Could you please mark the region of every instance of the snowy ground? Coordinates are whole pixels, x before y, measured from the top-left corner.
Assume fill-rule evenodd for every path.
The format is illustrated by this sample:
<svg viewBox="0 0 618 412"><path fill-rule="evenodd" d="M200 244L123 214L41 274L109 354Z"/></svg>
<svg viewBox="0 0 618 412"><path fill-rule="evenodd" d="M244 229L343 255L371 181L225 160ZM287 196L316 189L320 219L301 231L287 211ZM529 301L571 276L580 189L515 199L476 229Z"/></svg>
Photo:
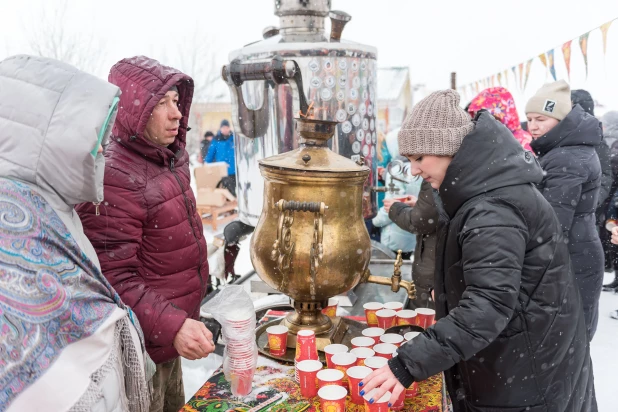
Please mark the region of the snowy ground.
<svg viewBox="0 0 618 412"><path fill-rule="evenodd" d="M614 353L618 344L618 320L609 318L609 312L618 309L618 295L604 291L601 296L599 312L599 322L597 332L592 343L592 354L595 376L595 383L599 412L612 412L618 409L615 405L617 385L616 377L618 373L618 355ZM214 354L205 359L194 361L182 360L183 375L186 399L189 400L193 395L222 363L222 358ZM236 273L243 275L252 269L249 254L249 238L242 242L240 254L236 263ZM216 233L206 226L205 233L207 240L212 239ZM606 274L605 283L609 283L613 278L613 274Z"/></svg>

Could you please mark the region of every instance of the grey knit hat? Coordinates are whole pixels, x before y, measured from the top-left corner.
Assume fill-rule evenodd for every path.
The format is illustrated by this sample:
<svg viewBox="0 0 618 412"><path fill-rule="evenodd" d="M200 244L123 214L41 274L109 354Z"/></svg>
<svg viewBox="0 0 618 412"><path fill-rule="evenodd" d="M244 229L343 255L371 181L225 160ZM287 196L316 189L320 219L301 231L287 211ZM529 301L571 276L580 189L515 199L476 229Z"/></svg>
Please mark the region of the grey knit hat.
<svg viewBox="0 0 618 412"><path fill-rule="evenodd" d="M465 136L472 132L474 125L470 116L459 105L461 96L455 91L450 89L435 92L425 98L413 107L412 111L404 121L398 134L399 148L401 155L421 155L454 156L458 151Z"/></svg>

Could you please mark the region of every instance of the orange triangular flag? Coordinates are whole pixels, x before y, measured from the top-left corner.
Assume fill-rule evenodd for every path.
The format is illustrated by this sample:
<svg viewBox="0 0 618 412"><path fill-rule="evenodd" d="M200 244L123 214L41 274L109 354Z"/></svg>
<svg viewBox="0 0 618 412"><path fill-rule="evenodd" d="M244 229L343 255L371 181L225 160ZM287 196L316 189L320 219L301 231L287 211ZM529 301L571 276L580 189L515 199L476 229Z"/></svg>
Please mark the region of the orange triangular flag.
<svg viewBox="0 0 618 412"><path fill-rule="evenodd" d="M613 22L614 21L610 21L600 26L600 29L602 33L603 45L604 56L606 55L607 39L608 30Z"/></svg>
<svg viewBox="0 0 618 412"><path fill-rule="evenodd" d="M580 49L581 49L585 64L586 72L586 79L588 75L588 64L587 49L588 39L590 32L580 35L579 39Z"/></svg>
<svg viewBox="0 0 618 412"><path fill-rule="evenodd" d="M572 40L570 40L563 44L562 49L563 54L569 80L570 82L570 70L571 54L571 50Z"/></svg>

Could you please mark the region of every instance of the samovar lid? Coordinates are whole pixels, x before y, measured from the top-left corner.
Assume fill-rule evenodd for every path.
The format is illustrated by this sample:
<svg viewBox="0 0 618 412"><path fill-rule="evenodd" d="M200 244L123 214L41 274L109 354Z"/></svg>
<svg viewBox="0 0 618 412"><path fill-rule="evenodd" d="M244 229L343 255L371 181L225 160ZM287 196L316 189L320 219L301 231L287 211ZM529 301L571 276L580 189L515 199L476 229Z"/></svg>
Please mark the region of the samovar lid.
<svg viewBox="0 0 618 412"><path fill-rule="evenodd" d="M369 173L370 169L361 161L357 163L330 150L327 145L327 141L332 138L336 130L337 122L303 118L295 118L296 131L298 132L301 145L298 149L269 157L259 161L260 166L305 172L311 171L316 172L353 174L362 173Z"/></svg>

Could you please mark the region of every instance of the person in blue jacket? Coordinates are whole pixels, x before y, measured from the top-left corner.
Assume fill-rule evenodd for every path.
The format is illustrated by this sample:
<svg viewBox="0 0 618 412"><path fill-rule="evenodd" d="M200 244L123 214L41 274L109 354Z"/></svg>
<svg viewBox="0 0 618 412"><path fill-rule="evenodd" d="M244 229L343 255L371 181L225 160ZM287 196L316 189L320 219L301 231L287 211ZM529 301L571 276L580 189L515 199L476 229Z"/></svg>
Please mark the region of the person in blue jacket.
<svg viewBox="0 0 618 412"><path fill-rule="evenodd" d="M221 121L220 128L213 140L209 148L205 161L206 163L223 162L228 163L228 176L222 179L222 180L218 186L224 187L235 195L236 191L236 178L234 142L234 135L231 130L229 121L225 119Z"/></svg>

